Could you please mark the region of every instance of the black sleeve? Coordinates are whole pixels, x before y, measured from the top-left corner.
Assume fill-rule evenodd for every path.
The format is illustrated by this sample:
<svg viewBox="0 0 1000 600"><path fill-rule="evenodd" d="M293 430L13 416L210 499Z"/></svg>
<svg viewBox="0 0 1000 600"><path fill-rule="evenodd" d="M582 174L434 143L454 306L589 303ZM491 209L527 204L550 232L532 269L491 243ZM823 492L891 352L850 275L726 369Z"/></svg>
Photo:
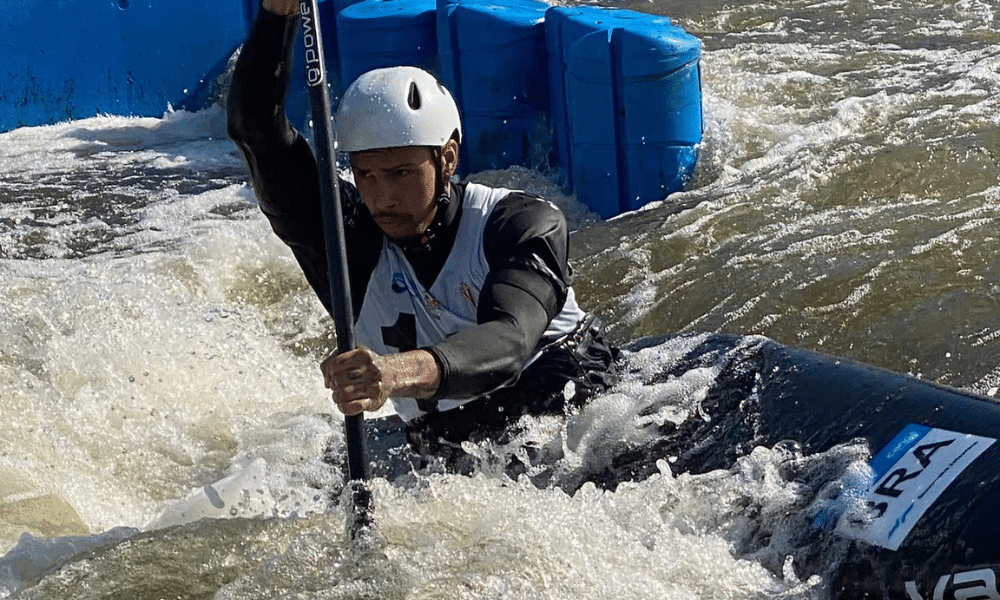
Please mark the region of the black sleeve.
<svg viewBox="0 0 1000 600"><path fill-rule="evenodd" d="M284 108L293 60L293 53L298 27L298 16L282 17L261 9L237 60L229 92L227 110L229 135L241 151L249 168L258 202L274 231L293 252L308 281L328 311L332 313L317 164L309 144L287 119ZM355 317L374 263L373 243L382 239L368 230L375 222L359 218L361 202L354 187L340 179L340 191L345 214L349 219L345 231L351 259L350 270Z"/></svg>
<svg viewBox="0 0 1000 600"><path fill-rule="evenodd" d="M562 310L571 281L571 271L568 262L568 228L563 213L547 200L514 192L497 205L490 217L484 235L484 245L490 271L479 299L478 310L479 325L456 333L430 349L435 355L442 369L442 382L436 398L465 398L483 394L516 381L526 361L533 354L550 322Z"/></svg>

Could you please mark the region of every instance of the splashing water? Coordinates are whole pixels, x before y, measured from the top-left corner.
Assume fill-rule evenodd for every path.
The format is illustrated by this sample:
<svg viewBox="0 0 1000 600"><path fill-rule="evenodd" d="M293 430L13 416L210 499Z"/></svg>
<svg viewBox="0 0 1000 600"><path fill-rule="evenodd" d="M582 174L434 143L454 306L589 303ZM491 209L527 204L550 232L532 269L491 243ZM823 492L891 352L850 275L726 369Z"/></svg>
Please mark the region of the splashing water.
<svg viewBox="0 0 1000 600"><path fill-rule="evenodd" d="M669 456L649 466L652 476L608 490L584 481L611 467L623 443L641 447L661 426L704 417L703 398L720 373L714 364L642 386L697 343L699 331L755 334L990 393L999 386L996 272L1000 61L997 12L990 2L745 4L619 1L615 5L665 14L704 40L706 138L696 179L686 193L601 223L541 174L515 170L477 174L479 181L537 191L558 202L571 217L578 298L603 317L617 343L676 331L693 334L633 352L630 379L568 420L527 419L511 444L468 448L484 467L472 477L381 465L390 476L373 481L379 540L360 546L344 535L343 476L329 461L344 449L339 417L333 415L316 366L333 342L328 321L289 253L267 230L218 107L146 120L103 117L0 134L0 423L0 597L23 598L639 598L824 598L843 547L815 544L813 523L852 500L841 493L865 477L870 449L849 444L809 457L790 445L755 449L729 468L700 474L675 473ZM527 467L518 482L500 476L512 455Z"/></svg>

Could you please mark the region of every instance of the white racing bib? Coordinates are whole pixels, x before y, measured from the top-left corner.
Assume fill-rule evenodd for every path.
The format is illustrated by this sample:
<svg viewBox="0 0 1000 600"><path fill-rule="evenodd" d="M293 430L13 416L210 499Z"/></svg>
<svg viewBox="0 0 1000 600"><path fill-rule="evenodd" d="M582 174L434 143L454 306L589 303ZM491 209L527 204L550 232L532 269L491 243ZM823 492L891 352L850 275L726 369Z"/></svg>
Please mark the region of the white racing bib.
<svg viewBox="0 0 1000 600"><path fill-rule="evenodd" d="M436 280L430 288L424 288L401 249L394 243L384 241L380 258L370 278L356 326L356 335L359 343L380 354L395 353L434 345L457 331L477 325L477 303L489 270L483 243L484 230L492 210L511 190L468 184L464 193L461 219L452 250ZM546 335L569 333L583 316L570 289L564 309L550 324ZM406 422L425 413L413 398L392 398L395 410ZM437 411L451 410L474 399L437 401Z"/></svg>

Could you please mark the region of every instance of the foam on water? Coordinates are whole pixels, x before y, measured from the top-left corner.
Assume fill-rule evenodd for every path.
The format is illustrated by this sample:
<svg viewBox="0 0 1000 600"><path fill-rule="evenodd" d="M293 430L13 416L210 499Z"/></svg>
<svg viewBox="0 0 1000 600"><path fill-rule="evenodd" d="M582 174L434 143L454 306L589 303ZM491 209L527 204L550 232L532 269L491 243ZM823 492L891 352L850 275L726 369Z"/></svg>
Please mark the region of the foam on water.
<svg viewBox="0 0 1000 600"><path fill-rule="evenodd" d="M5 304L4 336L16 342L5 351L3 412L12 424L5 469L17 474L6 480L19 480L24 472L32 475L24 484L38 491L63 491L88 525L100 529L119 524L134 524L135 515L149 510L151 500L176 493L178 482L201 479L225 467L240 444L242 430L260 426L262 416L289 409L319 411L326 409L313 368L282 350L280 339L259 334L268 330L265 315L255 306L226 297L223 272L231 272L223 265L202 262L200 245L187 256L147 254L125 260L98 260L69 267L53 260L33 267L30 278L17 278L7 292L16 301ZM218 267L218 277L200 278ZM78 489L59 490L68 484Z"/></svg>
<svg viewBox="0 0 1000 600"><path fill-rule="evenodd" d="M665 461L660 476L607 493L588 485L572 497L557 488L536 489L526 477L516 484L485 467L476 477L416 474L395 481L375 480L376 520L385 542L373 551L360 551L343 541L344 513L328 508L344 485L341 473L323 461L327 448L344 453L338 418L321 416L329 407L317 376L310 335L322 340L323 320L303 283L287 281L295 266L258 219L233 218L206 223L171 250L125 256L94 255L78 260L6 261L12 275L4 303L6 336L17 342L5 355L3 417L15 423L0 460L7 483L2 506L51 494L78 514L81 530L44 532L37 521L5 522L8 553L0 562L0 585L24 598L99 598L125 588L136 598L160 597L177 590L178 581L199 580L220 598L267 598L325 589L330 597L431 597L604 598L613 593L638 598L815 597L821 585L782 566L793 547L768 549L769 562L746 554L745 502L804 502L795 485L766 474L787 458L765 450L732 473L674 477ZM677 361L701 341L697 335L633 352L630 379L567 422L528 419L523 435L508 446L469 448L485 457L522 452L519 443L534 440L557 448L553 482L573 487L587 474L606 467L622 443L642 444L659 423L699 417L699 403L718 371L701 368L651 387L636 384ZM181 551L182 561L165 559ZM717 494L728 485L724 503Z"/></svg>
<svg viewBox="0 0 1000 600"><path fill-rule="evenodd" d="M144 598L169 592L181 572L218 586L218 599L294 597L318 593L331 598L373 597L392 598L596 598L808 598L821 597L822 585L819 577L800 579L789 553L795 551L793 528L817 510L804 486L782 480L777 468L788 456L761 450L731 472L673 478L668 472L611 493L587 486L573 496L483 476L434 476L421 479L418 487L401 487L374 481L376 514L380 541L374 548L353 546L343 541L344 521L335 514L249 522L204 521L151 536L136 535L121 543L114 543L64 567L61 577L48 577L21 595L25 598L98 598L114 589ZM787 521L786 530L762 543L758 529L761 520L771 525ZM183 562L163 564L162 557L187 539ZM122 568L139 570L144 576L117 577L111 574ZM761 519L747 519L748 510L760 511ZM777 562L776 572L763 565ZM246 538L237 544L233 534Z"/></svg>
<svg viewBox="0 0 1000 600"><path fill-rule="evenodd" d="M555 204L563 211L572 231L598 222L599 217L576 199L574 195L567 195L555 181L553 175L547 175L521 167L517 166L502 170L492 170L471 174L466 180L489 186L520 190L543 197Z"/></svg>
<svg viewBox="0 0 1000 600"><path fill-rule="evenodd" d="M475 477L422 472L372 482L381 540L372 548L351 545L338 499L344 477L323 459L344 454L340 420L332 411L315 366L332 344L330 324L287 250L273 236L258 211L218 107L197 114L168 113L161 119L99 118L0 134L0 422L7 424L0 446L0 597L61 599L102 598L118 592L139 599L195 594L222 599L293 597L356 598L825 598L825 569L835 567L841 547L810 547L812 525L852 501L840 493L864 478L869 449L849 445L806 458L793 447L758 448L729 469L696 475L673 474L669 457L657 464L658 475L608 491L586 484L572 496L564 492L610 464L622 444L643 445L661 425L702 418L701 401L719 373L715 363L645 387L639 384L685 355L700 339L686 336L632 353L630 379L567 421L530 418L512 444L468 448L485 466ZM757 333L891 367L996 390L1000 380L996 359L997 219L998 66L996 12L989 2L964 0L903 5L842 2L759 4L653 2L639 7L689 19L681 24L705 40L706 139L696 180L688 192L595 227L592 217L544 175L513 170L476 175L478 181L539 192L560 204L574 223L578 295L608 322L618 342L666 332L720 330ZM510 455L529 466L517 483L499 477Z"/></svg>
<svg viewBox="0 0 1000 600"><path fill-rule="evenodd" d="M36 243L20 234L35 227L45 239L45 260L5 258L0 327L7 344L0 359L1 413L8 426L0 456L0 495L7 504L49 495L62 499L80 519L74 530L98 532L120 525L140 527L159 510L162 502L215 479L243 461L241 450L247 443L263 451L279 436L287 454L305 453L319 460L331 427L313 415L329 410L314 363L301 357L329 339L326 323L287 250L274 239L243 182L226 180L239 167L230 141L215 138L224 119L217 108L196 115L172 113L161 119L101 118L5 134L7 178L28 181L39 174L59 174L67 191L78 183L96 180L114 189L118 172L144 172L151 195L133 191L139 204L126 223L114 223L114 253L103 244L66 253L67 242L82 226L77 205L54 206L40 198L37 205L54 215L43 225L16 216L32 201L5 203L3 217L13 224L1 231L7 256L25 256ZM10 547L23 528L40 532L40 521L4 523L2 546ZM307 436L297 413L319 423ZM113 214L116 195L102 199Z"/></svg>

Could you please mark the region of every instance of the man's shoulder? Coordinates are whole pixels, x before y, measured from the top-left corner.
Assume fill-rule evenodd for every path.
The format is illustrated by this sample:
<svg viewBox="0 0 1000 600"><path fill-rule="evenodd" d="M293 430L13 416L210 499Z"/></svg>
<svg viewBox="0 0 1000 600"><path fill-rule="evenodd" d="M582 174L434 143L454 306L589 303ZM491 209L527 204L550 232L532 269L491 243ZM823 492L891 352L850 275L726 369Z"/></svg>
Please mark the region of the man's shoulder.
<svg viewBox="0 0 1000 600"><path fill-rule="evenodd" d="M531 193L520 191L512 191L495 205L489 221L499 224L503 222L508 225L514 225L522 228L548 230L554 226L565 226L565 216L559 207L546 198Z"/></svg>
<svg viewBox="0 0 1000 600"><path fill-rule="evenodd" d="M489 220L493 221L517 214L528 213L542 218L551 217L562 217L562 212L559 207L544 197L528 192L475 183L464 183L454 186L462 199L463 206L481 206L492 215Z"/></svg>
<svg viewBox="0 0 1000 600"><path fill-rule="evenodd" d="M518 190L504 190L508 192L492 206L486 219L484 231L488 246L497 246L501 247L522 242L530 238L567 235L568 228L565 216L559 207L550 201L538 195Z"/></svg>

